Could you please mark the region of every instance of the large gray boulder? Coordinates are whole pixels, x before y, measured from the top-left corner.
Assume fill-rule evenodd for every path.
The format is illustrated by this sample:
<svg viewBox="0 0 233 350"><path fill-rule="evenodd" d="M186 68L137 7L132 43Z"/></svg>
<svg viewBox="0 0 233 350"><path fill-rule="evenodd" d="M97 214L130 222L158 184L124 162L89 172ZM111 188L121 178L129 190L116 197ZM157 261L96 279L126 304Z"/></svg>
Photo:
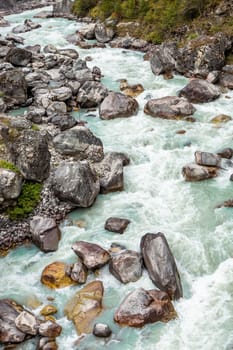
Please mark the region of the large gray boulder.
<svg viewBox="0 0 233 350"><path fill-rule="evenodd" d="M75 162L65 163L57 167L52 180L52 186L56 196L61 200L69 202L73 205L79 207L88 207L92 205L99 192L100 188L99 180L96 175L92 171L88 162L86 160L82 162Z"/></svg>
<svg viewBox="0 0 233 350"><path fill-rule="evenodd" d="M100 106L99 110L100 118L108 120L111 119L125 117L129 117L137 114L138 112L139 106L137 101L133 98L125 95L121 93L114 92L110 92L108 96L104 99Z"/></svg>
<svg viewBox="0 0 233 350"><path fill-rule="evenodd" d="M23 179L21 174L4 168L0 168L0 209L3 209L10 205L17 199L20 194L22 187L22 181Z"/></svg>
<svg viewBox="0 0 233 350"><path fill-rule="evenodd" d="M0 343L4 344L11 343L20 343L24 341L26 337L26 334L17 328L16 323L15 325L15 320L23 310L24 309L13 300L11 299L1 299L0 302Z"/></svg>
<svg viewBox="0 0 233 350"><path fill-rule="evenodd" d="M120 282L125 283L134 282L138 280L141 276L142 274L142 258L140 254L135 251L129 250L124 250L118 254L112 257L112 258L109 265L109 270Z"/></svg>
<svg viewBox="0 0 233 350"><path fill-rule="evenodd" d="M178 49L176 43L172 42L168 43L164 43L156 47L150 60L151 69L154 74L157 75L161 74L175 70L176 64L176 58L178 54Z"/></svg>
<svg viewBox="0 0 233 350"><path fill-rule="evenodd" d="M32 235L32 240L33 242L41 251L46 252L56 251L58 248L58 246L61 235L60 231L54 219L48 217L34 216L30 222L30 231Z"/></svg>
<svg viewBox="0 0 233 350"><path fill-rule="evenodd" d="M180 299L183 295L182 287L179 274L174 257L172 253L165 237L163 233L159 233L155 234L148 233L143 236L141 240L141 250L144 262L147 269L150 277L154 284L161 290L165 292L169 295L171 299Z"/></svg>
<svg viewBox="0 0 233 350"><path fill-rule="evenodd" d="M114 28L106 26L104 23L97 23L95 26L95 38L96 38L98 42L102 43L106 43L112 40L115 34Z"/></svg>
<svg viewBox="0 0 233 350"><path fill-rule="evenodd" d="M42 134L38 131L29 130L25 130L12 144L11 151L11 156L14 164L19 168L25 179L35 181L41 182L46 179L49 175L50 167L50 153L48 149L48 144L47 140L46 135Z"/></svg>
<svg viewBox="0 0 233 350"><path fill-rule="evenodd" d="M184 177L186 181L192 181L194 182L209 179L217 176L218 174L218 168L214 166L215 167L208 166L204 166L193 163L191 163L186 165L185 165L182 170L182 174Z"/></svg>
<svg viewBox="0 0 233 350"><path fill-rule="evenodd" d="M96 24L94 23L90 23L86 25L78 30L78 33L86 39L91 40L95 39L95 28Z"/></svg>
<svg viewBox="0 0 233 350"><path fill-rule="evenodd" d="M138 288L140 289L133 290L123 301L119 307L116 311L114 315L114 320L122 326L141 327L148 323L152 323L160 321L163 322L167 322L172 319L176 318L176 313L173 306L167 293L161 291L155 290L151 290L147 291L142 288Z"/></svg>
<svg viewBox="0 0 233 350"><path fill-rule="evenodd" d="M205 80L199 79L193 79L179 92L179 96L187 98L189 102L196 103L203 103L212 101L216 99L220 96L220 91L218 87L212 84Z"/></svg>
<svg viewBox="0 0 233 350"><path fill-rule="evenodd" d="M27 94L27 85L23 72L20 71L15 69L11 69L13 70L3 71L0 75L0 91L4 94L4 98L3 98L6 105L10 107L22 105L26 103L28 97Z"/></svg>
<svg viewBox="0 0 233 350"><path fill-rule="evenodd" d="M86 81L81 87L78 92L77 98L77 102L80 106L82 108L88 108L97 107L103 100L107 95L108 94L108 90L100 83L95 81Z"/></svg>
<svg viewBox="0 0 233 350"><path fill-rule="evenodd" d="M103 146L102 141L98 138L87 128L83 126L76 126L72 128L57 135L53 140L53 144L55 148L60 154L72 156L79 160L87 159L93 161L98 162L102 160L104 156L103 150Z"/></svg>
<svg viewBox="0 0 233 350"><path fill-rule="evenodd" d="M166 119L176 119L185 118L185 117L193 114L196 110L192 104L185 98L181 98L174 96L167 96L169 97L165 97L157 99L152 99L147 102L144 108L144 112L154 117L158 117Z"/></svg>
<svg viewBox="0 0 233 350"><path fill-rule="evenodd" d="M21 48L11 48L6 57L6 61L10 63L15 66L23 67L28 65L31 62L32 58L32 52L29 51Z"/></svg>
<svg viewBox="0 0 233 350"><path fill-rule="evenodd" d="M103 266L109 262L110 258L110 254L104 249L98 245L96 244L83 241L78 241L78 242L73 243L72 248L76 255L81 259L83 263L87 268L87 269L94 270Z"/></svg>

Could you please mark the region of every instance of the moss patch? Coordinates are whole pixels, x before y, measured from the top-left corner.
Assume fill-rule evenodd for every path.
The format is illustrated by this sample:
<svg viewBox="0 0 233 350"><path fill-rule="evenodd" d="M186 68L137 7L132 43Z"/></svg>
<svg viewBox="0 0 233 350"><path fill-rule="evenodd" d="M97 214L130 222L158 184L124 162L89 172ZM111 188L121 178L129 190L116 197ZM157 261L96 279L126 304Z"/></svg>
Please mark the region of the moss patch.
<svg viewBox="0 0 233 350"><path fill-rule="evenodd" d="M20 173L20 171L15 165L11 163L6 161L7 160L1 159L0 160L0 168L2 168L10 170L16 173Z"/></svg>
<svg viewBox="0 0 233 350"><path fill-rule="evenodd" d="M20 196L18 197L16 206L12 208L8 208L7 213L10 219L13 220L18 220L23 218L27 216L32 212L39 202L42 188L42 184L37 183L29 181L28 181L23 185L22 190Z"/></svg>

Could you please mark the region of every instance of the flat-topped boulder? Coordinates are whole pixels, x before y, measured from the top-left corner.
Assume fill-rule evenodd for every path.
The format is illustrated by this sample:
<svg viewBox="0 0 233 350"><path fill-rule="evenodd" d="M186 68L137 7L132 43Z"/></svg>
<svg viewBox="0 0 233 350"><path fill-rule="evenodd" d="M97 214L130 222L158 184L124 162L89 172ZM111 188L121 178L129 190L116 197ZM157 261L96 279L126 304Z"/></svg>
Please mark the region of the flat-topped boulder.
<svg viewBox="0 0 233 350"><path fill-rule="evenodd" d="M98 245L96 244L83 241L78 241L72 245L72 248L76 255L81 259L83 263L88 269L93 270L94 270L103 266L109 262L110 258L110 254L104 249Z"/></svg>
<svg viewBox="0 0 233 350"><path fill-rule="evenodd" d="M192 182L204 180L216 177L218 174L218 169L217 167L205 166L199 165L195 163L191 163L186 165L185 165L182 170L182 174L184 177L186 181L194 181Z"/></svg>
<svg viewBox="0 0 233 350"><path fill-rule="evenodd" d="M66 201L77 207L88 207L92 205L100 190L100 185L98 177L94 174L88 162L86 160L81 162L70 162L64 163L57 167L55 171L54 175L52 179L52 187L56 196L62 201Z"/></svg>
<svg viewBox="0 0 233 350"><path fill-rule="evenodd" d="M212 101L218 98L221 94L219 88L213 84L212 84L205 80L199 79L193 79L179 92L179 96L187 98L189 102L196 103L204 103Z"/></svg>
<svg viewBox="0 0 233 350"><path fill-rule="evenodd" d="M138 252L130 250L125 250L112 257L109 266L109 270L120 282L124 283L135 282L141 277L142 273L142 258L140 254Z"/></svg>
<svg viewBox="0 0 233 350"><path fill-rule="evenodd" d="M77 292L68 302L65 307L64 312L68 319L73 321L74 324L79 335L83 333L91 333L92 329L91 324L94 319L99 315L102 310L102 301L104 290L103 285L101 281L93 281Z"/></svg>
<svg viewBox="0 0 233 350"><path fill-rule="evenodd" d="M168 96L163 98L155 99L148 100L144 108L144 112L154 117L158 117L166 119L184 119L185 121L185 117L192 115L196 110L194 106L185 98L181 97L181 98L174 96Z"/></svg>
<svg viewBox="0 0 233 350"><path fill-rule="evenodd" d="M114 320L122 326L141 327L148 323L161 322L167 322L172 319L176 318L177 315L175 310L167 293L161 291L155 290L150 290L148 291L142 288L138 288L140 289L133 290L123 301L119 307L116 311L114 315Z"/></svg>
<svg viewBox="0 0 233 350"><path fill-rule="evenodd" d="M139 106L137 101L133 98L129 96L127 96L121 93L114 92L110 92L108 96L104 99L100 106L99 110L100 118L103 119L107 120L117 118L123 118L132 116L137 114L138 112Z"/></svg>
<svg viewBox="0 0 233 350"><path fill-rule="evenodd" d="M183 295L182 287L179 274L174 257L171 251L167 241L163 233L159 233L155 234L149 233L143 236L141 240L141 251L143 258L144 264L148 271L149 276L154 284L161 290L167 293L171 299L180 299Z"/></svg>

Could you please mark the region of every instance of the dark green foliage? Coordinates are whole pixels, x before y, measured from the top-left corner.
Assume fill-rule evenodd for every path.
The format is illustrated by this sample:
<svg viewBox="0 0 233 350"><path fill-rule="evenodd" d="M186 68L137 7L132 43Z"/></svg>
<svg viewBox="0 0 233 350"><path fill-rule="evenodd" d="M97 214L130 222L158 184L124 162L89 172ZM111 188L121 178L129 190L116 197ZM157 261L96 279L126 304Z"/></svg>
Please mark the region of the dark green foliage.
<svg viewBox="0 0 233 350"><path fill-rule="evenodd" d="M0 159L0 168L8 169L16 173L20 173L19 169L13 164L3 159Z"/></svg>
<svg viewBox="0 0 233 350"><path fill-rule="evenodd" d="M8 214L10 219L13 220L18 220L23 218L27 216L30 214L40 201L40 196L42 188L42 184L36 183L29 181L23 185L21 193L19 197L18 198L16 206L12 208L8 208L7 213Z"/></svg>
<svg viewBox="0 0 233 350"><path fill-rule="evenodd" d="M74 3L73 8L73 12L79 16L86 16L91 9L96 5L98 1L96 0L76 0Z"/></svg>

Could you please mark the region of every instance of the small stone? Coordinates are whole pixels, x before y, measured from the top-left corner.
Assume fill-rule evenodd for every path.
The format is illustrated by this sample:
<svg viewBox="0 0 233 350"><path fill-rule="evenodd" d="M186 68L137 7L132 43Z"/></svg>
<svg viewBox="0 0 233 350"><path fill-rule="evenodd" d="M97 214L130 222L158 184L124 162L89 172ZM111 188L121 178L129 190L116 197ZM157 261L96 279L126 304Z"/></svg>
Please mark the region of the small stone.
<svg viewBox="0 0 233 350"><path fill-rule="evenodd" d="M231 148L225 148L220 151L216 153L222 158L231 159L233 155L233 149Z"/></svg>
<svg viewBox="0 0 233 350"><path fill-rule="evenodd" d="M56 323L51 321L47 321L42 323L41 323L39 327L39 334L42 336L46 337L50 337L54 338L60 335L62 330L62 327Z"/></svg>
<svg viewBox="0 0 233 350"><path fill-rule="evenodd" d="M233 119L229 116L224 114L221 114L217 116L213 118L212 118L210 122L215 124L226 123L230 121L231 120Z"/></svg>
<svg viewBox="0 0 233 350"><path fill-rule="evenodd" d="M107 324L98 323L94 325L93 331L93 335L97 336L98 337L108 337L110 336L112 332L110 328Z"/></svg>
<svg viewBox="0 0 233 350"><path fill-rule="evenodd" d="M44 306L40 312L40 315L45 316L52 315L56 313L57 313L57 308L55 306L51 305L47 305L45 306Z"/></svg>
<svg viewBox="0 0 233 350"><path fill-rule="evenodd" d="M109 217L105 223L105 229L109 231L118 233L122 234L125 230L129 224L130 222L130 220L121 218L114 217Z"/></svg>

